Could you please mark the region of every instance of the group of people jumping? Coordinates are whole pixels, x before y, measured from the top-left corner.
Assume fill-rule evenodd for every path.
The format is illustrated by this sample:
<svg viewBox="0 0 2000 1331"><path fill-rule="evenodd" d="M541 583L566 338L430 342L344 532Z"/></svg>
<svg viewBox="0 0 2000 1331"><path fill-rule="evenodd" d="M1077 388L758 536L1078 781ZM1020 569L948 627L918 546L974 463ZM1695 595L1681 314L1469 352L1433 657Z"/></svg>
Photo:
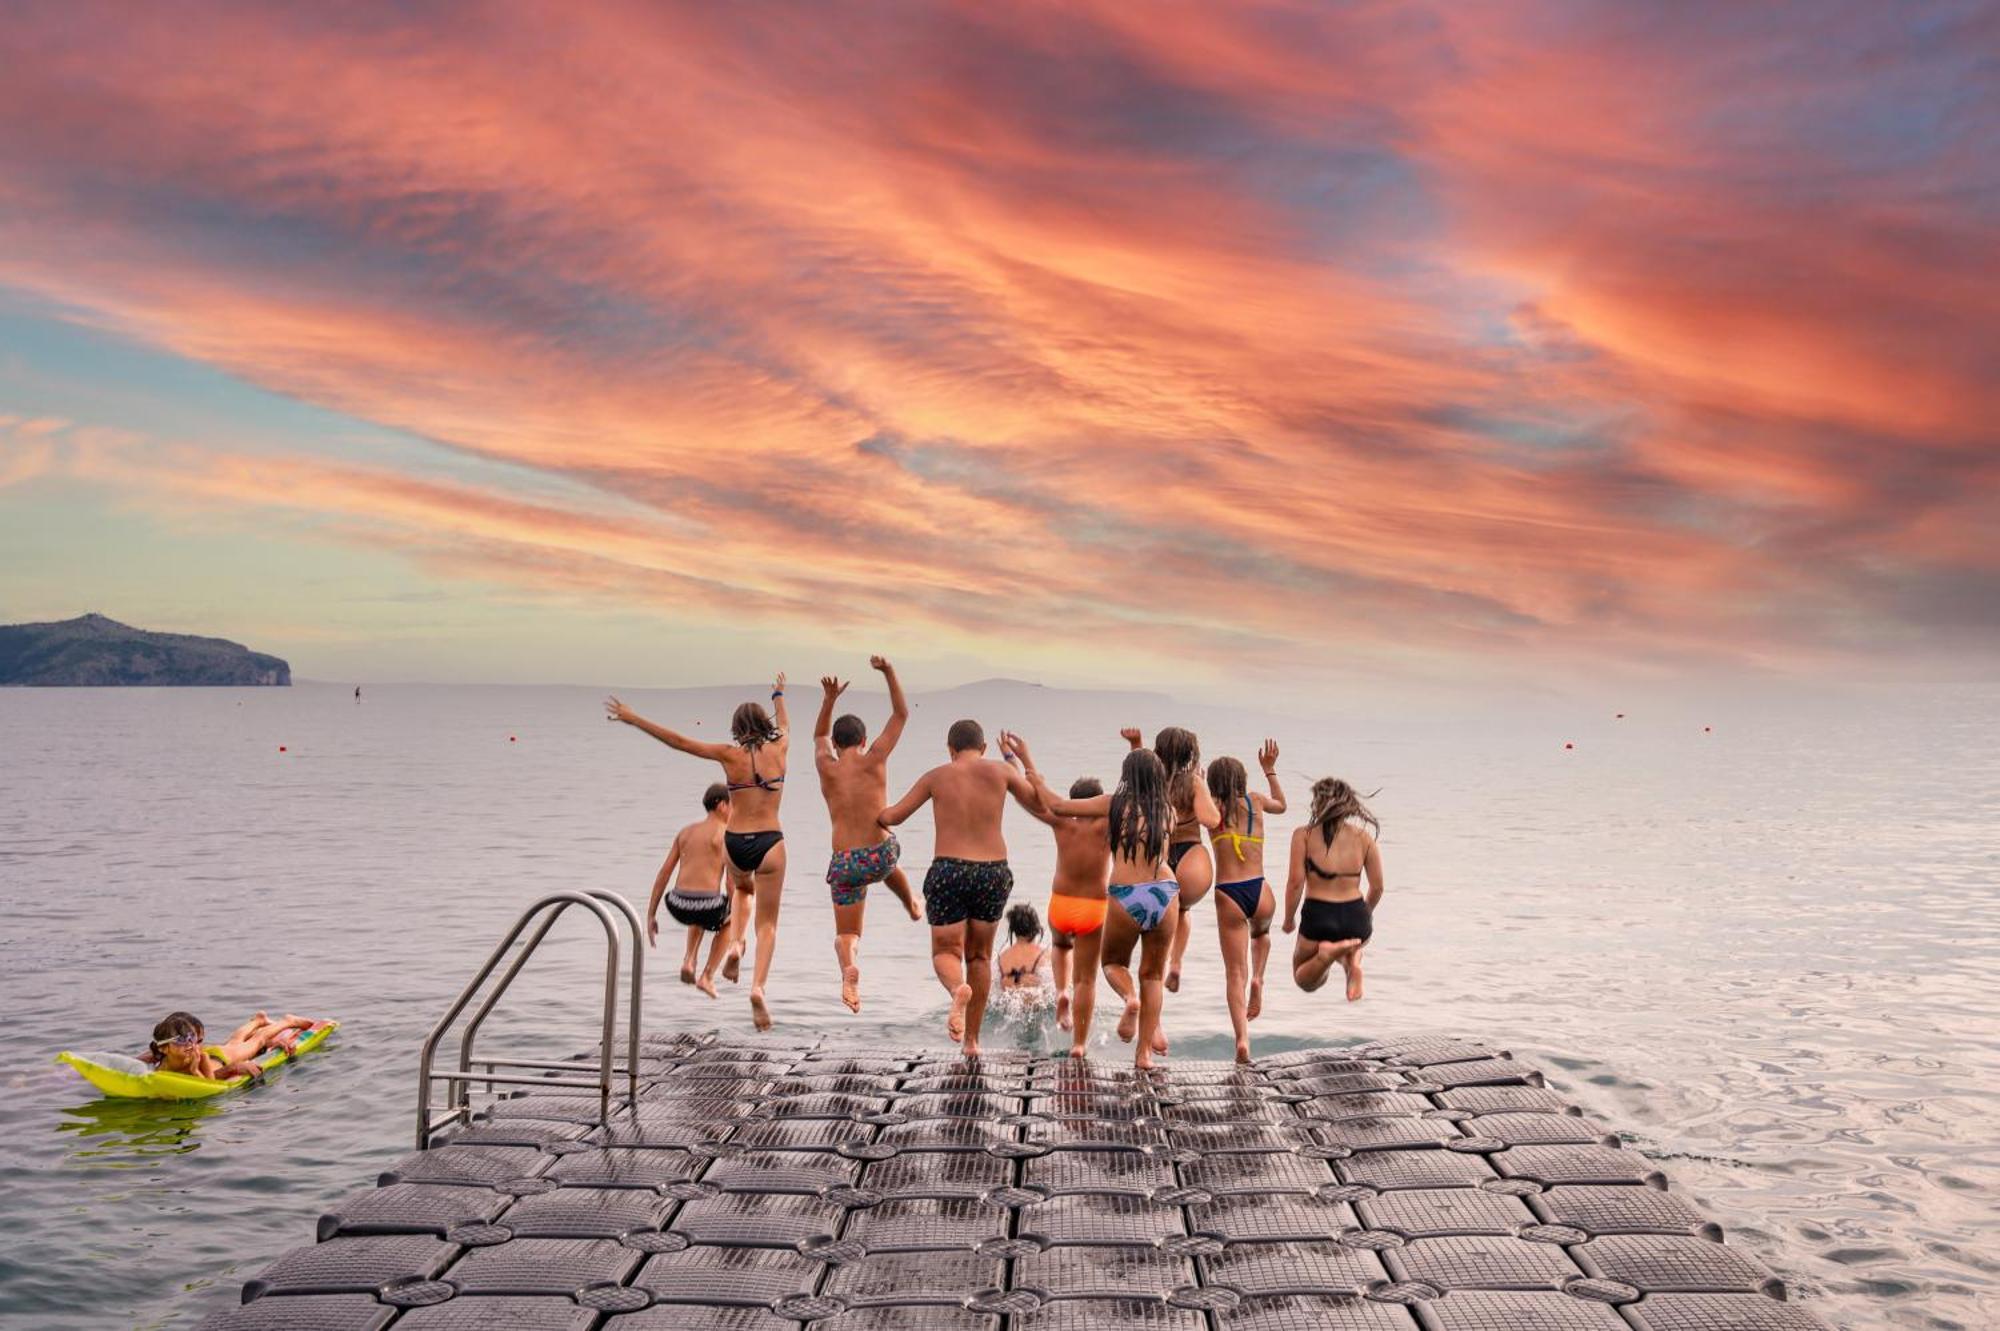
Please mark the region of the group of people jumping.
<svg viewBox="0 0 2000 1331"><path fill-rule="evenodd" d="M1170 1048L1162 1023L1165 993L1178 991L1195 906L1213 890L1237 1060L1250 1058L1249 1024L1260 1015L1277 896L1265 875L1265 820L1289 808L1277 774L1278 744L1268 739L1257 752L1265 790L1251 790L1243 762L1223 756L1202 767L1197 737L1184 727L1164 727L1149 748L1137 728L1120 732L1127 745L1115 790L1082 776L1057 795L1020 734L1001 732L995 761L978 721L956 720L946 732L947 761L923 773L900 799L889 803L887 762L907 726L910 709L893 665L878 655L870 660L888 684L891 718L872 742L861 717L833 712L848 683L827 675L814 728L814 762L831 821L832 853L827 873L843 1002L861 1011L859 951L867 889L878 881L931 930L933 970L951 1000L946 1033L974 1057L992 983L994 937L1014 886L1001 824L1008 798L1053 830L1057 861L1048 912L1058 1024L1072 1033L1072 1057L1086 1056L1099 973L1125 1005L1116 1030L1143 1069ZM735 982L754 926L756 945L749 1000L758 1030L772 1025L766 992L787 862L779 813L789 755L789 720L782 672L771 689L771 708L749 701L734 709L728 743L701 741L649 721L614 697L606 700L607 717L720 766L724 779L706 789L703 818L679 830L656 877L647 911L649 940L657 941L659 907L688 928L680 978L714 998L716 975ZM1291 834L1283 930L1297 933L1292 974L1300 989L1318 990L1339 966L1350 1002L1363 996L1362 955L1384 887L1376 820L1348 782L1328 777L1314 783L1309 821ZM929 803L935 822L934 852L918 900L902 867L895 829ZM699 955L704 934L711 940L705 965Z"/></svg>

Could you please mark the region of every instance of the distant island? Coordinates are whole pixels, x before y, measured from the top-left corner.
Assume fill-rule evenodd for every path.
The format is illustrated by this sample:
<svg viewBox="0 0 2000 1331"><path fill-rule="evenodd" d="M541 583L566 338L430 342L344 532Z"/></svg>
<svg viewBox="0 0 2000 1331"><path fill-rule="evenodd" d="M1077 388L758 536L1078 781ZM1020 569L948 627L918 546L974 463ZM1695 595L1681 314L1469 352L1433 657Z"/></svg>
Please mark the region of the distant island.
<svg viewBox="0 0 2000 1331"><path fill-rule="evenodd" d="M290 686L290 665L281 658L252 651L230 640L139 630L95 613L66 621L0 626L0 686Z"/></svg>

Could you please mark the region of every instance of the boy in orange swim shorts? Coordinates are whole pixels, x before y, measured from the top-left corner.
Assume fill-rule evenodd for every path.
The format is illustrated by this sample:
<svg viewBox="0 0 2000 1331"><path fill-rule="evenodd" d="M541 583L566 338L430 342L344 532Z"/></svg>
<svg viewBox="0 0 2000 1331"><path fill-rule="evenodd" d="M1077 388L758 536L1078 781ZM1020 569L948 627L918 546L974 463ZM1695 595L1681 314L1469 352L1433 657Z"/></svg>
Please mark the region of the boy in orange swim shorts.
<svg viewBox="0 0 2000 1331"><path fill-rule="evenodd" d="M1086 1056L1108 900L1107 889L1111 863L1106 817L1065 817L1038 810L1036 816L1053 828L1057 849L1057 862L1046 916L1053 940L1051 963L1059 1027L1072 1030L1072 1057ZM1097 779L1084 776L1071 783L1069 798L1087 799L1104 793Z"/></svg>

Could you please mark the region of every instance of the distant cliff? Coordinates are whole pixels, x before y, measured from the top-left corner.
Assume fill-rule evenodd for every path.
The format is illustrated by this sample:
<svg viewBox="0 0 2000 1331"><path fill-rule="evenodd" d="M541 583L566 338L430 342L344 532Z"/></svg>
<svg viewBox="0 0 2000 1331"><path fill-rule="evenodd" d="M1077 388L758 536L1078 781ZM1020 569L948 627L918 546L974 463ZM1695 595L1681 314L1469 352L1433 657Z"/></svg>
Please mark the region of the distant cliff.
<svg viewBox="0 0 2000 1331"><path fill-rule="evenodd" d="M286 686L292 682L288 662L226 640L139 630L94 613L54 623L0 626L0 685L37 686Z"/></svg>

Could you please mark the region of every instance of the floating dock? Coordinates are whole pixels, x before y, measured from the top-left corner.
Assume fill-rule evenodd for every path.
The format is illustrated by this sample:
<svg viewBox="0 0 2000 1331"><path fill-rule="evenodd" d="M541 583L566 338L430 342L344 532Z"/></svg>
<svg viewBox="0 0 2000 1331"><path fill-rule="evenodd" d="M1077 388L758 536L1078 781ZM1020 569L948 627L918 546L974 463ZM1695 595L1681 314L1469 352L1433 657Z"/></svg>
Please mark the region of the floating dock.
<svg viewBox="0 0 2000 1331"><path fill-rule="evenodd" d="M1175 1060L1150 1075L1123 1065L997 1051L972 1063L937 1051L863 1052L684 1035L642 1043L636 1103L619 1103L605 1125L596 1093L527 1090L495 1101L437 1146L411 1154L320 1218L317 1244L290 1251L243 1287L243 1304L208 1318L207 1331L1092 1331L1825 1331L1826 1323L1789 1302L1771 1272L1733 1246L1638 1152L1564 1102L1530 1066L1477 1044L1428 1039L1279 1054L1248 1066Z"/></svg>

